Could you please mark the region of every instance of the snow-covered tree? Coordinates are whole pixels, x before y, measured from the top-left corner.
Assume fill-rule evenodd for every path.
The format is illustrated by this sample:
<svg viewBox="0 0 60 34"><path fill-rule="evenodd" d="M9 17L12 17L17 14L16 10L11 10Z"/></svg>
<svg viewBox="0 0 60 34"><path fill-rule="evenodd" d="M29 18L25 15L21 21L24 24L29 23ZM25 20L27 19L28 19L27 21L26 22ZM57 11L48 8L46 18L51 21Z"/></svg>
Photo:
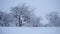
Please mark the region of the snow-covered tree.
<svg viewBox="0 0 60 34"><path fill-rule="evenodd" d="M38 17L37 19L33 12L33 10L29 8L29 7L24 4L23 5L14 7L10 10L13 12L11 12L14 17L18 19L16 20L18 20L16 25L19 26L31 26L38 27L40 19Z"/></svg>
<svg viewBox="0 0 60 34"><path fill-rule="evenodd" d="M49 13L47 17L50 22L53 26L58 27L60 26L60 20L59 13L57 12L53 12Z"/></svg>
<svg viewBox="0 0 60 34"><path fill-rule="evenodd" d="M0 12L0 26L9 26L7 20L7 14L1 11Z"/></svg>
<svg viewBox="0 0 60 34"><path fill-rule="evenodd" d="M22 26L24 24L22 23L24 19L25 23L27 20L27 22L31 19L32 11L31 9L30 11L30 8L24 4L23 5L14 7L11 9L13 16L17 18L19 26Z"/></svg>
<svg viewBox="0 0 60 34"><path fill-rule="evenodd" d="M4 24L3 19L4 19L3 16L4 13L1 11L0 12L0 26L3 26L3 22Z"/></svg>
<svg viewBox="0 0 60 34"><path fill-rule="evenodd" d="M0 25L1 27L12 26L13 24L11 23L14 23L15 18L13 16L2 11L0 11Z"/></svg>

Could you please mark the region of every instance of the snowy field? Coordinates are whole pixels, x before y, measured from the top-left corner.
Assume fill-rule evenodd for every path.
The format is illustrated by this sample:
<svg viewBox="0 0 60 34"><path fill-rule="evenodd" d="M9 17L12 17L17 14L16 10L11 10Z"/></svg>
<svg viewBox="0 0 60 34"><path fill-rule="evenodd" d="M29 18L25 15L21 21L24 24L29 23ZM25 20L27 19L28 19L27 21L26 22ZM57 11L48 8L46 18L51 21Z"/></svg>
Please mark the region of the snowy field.
<svg viewBox="0 0 60 34"><path fill-rule="evenodd" d="M60 27L0 27L0 34L60 34Z"/></svg>

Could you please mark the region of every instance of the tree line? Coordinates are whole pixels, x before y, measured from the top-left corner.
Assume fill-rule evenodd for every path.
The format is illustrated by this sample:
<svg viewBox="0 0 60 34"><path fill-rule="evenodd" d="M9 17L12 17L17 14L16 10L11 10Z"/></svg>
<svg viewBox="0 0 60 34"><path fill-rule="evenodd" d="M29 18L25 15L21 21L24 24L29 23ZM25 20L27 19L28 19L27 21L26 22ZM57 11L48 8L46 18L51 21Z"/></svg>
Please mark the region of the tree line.
<svg viewBox="0 0 60 34"><path fill-rule="evenodd" d="M35 11L33 9L29 9L31 8L29 7L24 4L20 6L18 6L12 7L11 11L10 9L11 13L5 13L2 11L0 11L0 27L59 27L60 25L60 17L58 12L56 12L52 11L52 12L46 15L47 20L49 20L49 23L44 25L41 23L42 18L40 17L36 17L33 12Z"/></svg>

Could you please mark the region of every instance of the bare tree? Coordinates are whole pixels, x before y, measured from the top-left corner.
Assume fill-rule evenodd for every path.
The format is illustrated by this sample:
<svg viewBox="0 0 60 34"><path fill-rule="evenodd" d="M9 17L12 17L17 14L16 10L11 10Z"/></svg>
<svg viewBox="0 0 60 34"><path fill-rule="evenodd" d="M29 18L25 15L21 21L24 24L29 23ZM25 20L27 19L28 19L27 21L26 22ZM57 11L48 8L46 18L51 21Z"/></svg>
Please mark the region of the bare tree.
<svg viewBox="0 0 60 34"><path fill-rule="evenodd" d="M0 26L5 27L3 26L7 27L5 26L11 26L12 23L14 19L12 19L13 17L9 14L5 13L2 11L0 11Z"/></svg>
<svg viewBox="0 0 60 34"><path fill-rule="evenodd" d="M8 26L7 18L7 14L1 11L0 12L0 26Z"/></svg>
<svg viewBox="0 0 60 34"><path fill-rule="evenodd" d="M11 9L12 13L14 16L15 17L17 18L19 22L18 21L19 26L22 26L24 24L22 23L24 18L24 21L28 21L27 22L31 19L32 11L32 9L31 11L27 5L26 7L24 3L22 6L18 6L14 7ZM23 18L23 19L22 20L22 18Z"/></svg>
<svg viewBox="0 0 60 34"><path fill-rule="evenodd" d="M52 12L50 13L49 13L47 17L50 22L51 25L52 23L52 25L57 27L60 26L60 18L58 12Z"/></svg>
<svg viewBox="0 0 60 34"><path fill-rule="evenodd" d="M14 7L11 9L12 13L12 15L16 18L17 18L18 21L16 25L21 26L29 26L38 27L38 26L40 22L39 23L40 19L41 18L35 18L37 17L33 14L33 10L29 8L29 7L24 4L23 5Z"/></svg>

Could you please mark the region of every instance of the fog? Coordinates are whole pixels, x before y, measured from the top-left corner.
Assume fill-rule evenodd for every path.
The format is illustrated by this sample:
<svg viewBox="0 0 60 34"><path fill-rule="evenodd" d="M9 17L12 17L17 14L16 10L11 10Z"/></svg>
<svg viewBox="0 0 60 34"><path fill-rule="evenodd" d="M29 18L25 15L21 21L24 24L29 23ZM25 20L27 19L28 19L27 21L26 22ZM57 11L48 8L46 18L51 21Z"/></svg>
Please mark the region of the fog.
<svg viewBox="0 0 60 34"><path fill-rule="evenodd" d="M43 18L42 23L44 24L48 23L47 19L46 21L46 16L45 15L50 12L54 11L58 11L59 13L60 9L60 0L0 0L0 10L7 11L9 13L11 11L9 11L11 8L12 7L23 4L24 2L27 6L31 6L29 7L35 10L35 12L34 12L36 16L40 17L41 16ZM44 22L45 22L46 23L44 23Z"/></svg>

